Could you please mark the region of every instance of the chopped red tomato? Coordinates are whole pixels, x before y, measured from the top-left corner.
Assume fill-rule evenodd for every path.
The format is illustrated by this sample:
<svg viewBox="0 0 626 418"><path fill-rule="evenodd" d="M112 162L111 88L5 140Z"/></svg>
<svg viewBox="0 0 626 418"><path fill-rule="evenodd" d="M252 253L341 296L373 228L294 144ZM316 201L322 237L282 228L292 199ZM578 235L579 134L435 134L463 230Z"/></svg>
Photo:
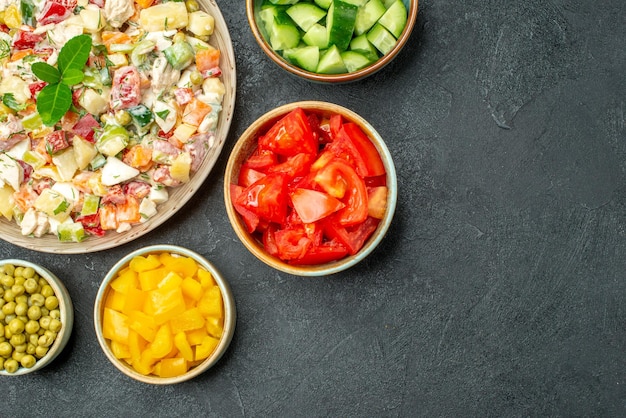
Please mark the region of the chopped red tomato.
<svg viewBox="0 0 626 418"><path fill-rule="evenodd" d="M329 128L330 134L332 138L336 138L342 125L343 125L343 118L340 114L335 114L330 117L329 122Z"/></svg>
<svg viewBox="0 0 626 418"><path fill-rule="evenodd" d="M257 151L247 159L245 164L251 168L259 171L266 172L273 166L277 164L277 155L270 151L261 151L257 149Z"/></svg>
<svg viewBox="0 0 626 418"><path fill-rule="evenodd" d="M320 244L320 245L312 247L305 255L298 259L292 261L292 264L297 265L316 265L339 260L345 257L348 253L346 247L336 240L332 240Z"/></svg>
<svg viewBox="0 0 626 418"><path fill-rule="evenodd" d="M24 30L20 29L14 36L13 45L14 50L21 50L35 48L36 44L41 41L45 38L45 34L41 33L36 34L31 30Z"/></svg>
<svg viewBox="0 0 626 418"><path fill-rule="evenodd" d="M313 223L345 207L345 204L328 194L313 190L297 188L290 195L293 206L299 216L304 223Z"/></svg>
<svg viewBox="0 0 626 418"><path fill-rule="evenodd" d="M379 220L368 216L364 223L348 228L330 220L324 223L324 233L331 238L337 240L345 246L349 254L352 255L356 254L363 246L366 241L376 229L379 223Z"/></svg>
<svg viewBox="0 0 626 418"><path fill-rule="evenodd" d="M86 140L93 143L95 142L95 129L100 128L99 122L95 119L93 115L89 114L85 114L84 116L79 119L77 123L73 126L72 131L75 135L77 135Z"/></svg>
<svg viewBox="0 0 626 418"><path fill-rule="evenodd" d="M287 156L291 156L300 153L318 154L318 144L316 141L306 115L302 109L299 108L294 110L275 123L266 134L260 137L258 141L260 150L268 150L280 155Z"/></svg>
<svg viewBox="0 0 626 418"><path fill-rule="evenodd" d="M297 225L284 229L280 229L274 232L274 240L277 247L278 257L284 260L296 260L305 256L311 247L313 243L311 239L302 225Z"/></svg>
<svg viewBox="0 0 626 418"><path fill-rule="evenodd" d="M306 175L309 171L314 158L314 155L306 153L300 153L287 158L284 162L274 165L269 168L268 172L282 172L286 174L290 180L292 179Z"/></svg>
<svg viewBox="0 0 626 418"><path fill-rule="evenodd" d="M251 185L267 174L252 168L247 164L245 164L241 167L238 179L238 183L240 186L247 187Z"/></svg>
<svg viewBox="0 0 626 418"><path fill-rule="evenodd" d="M41 25L54 24L59 23L66 19L71 15L77 4L77 0L47 0L37 18L37 20Z"/></svg>
<svg viewBox="0 0 626 418"><path fill-rule="evenodd" d="M250 210L243 205L238 202L241 196L243 195L244 187L237 185L231 184L230 189L233 205L236 211L240 214L248 232L251 233L257 230L260 222L259 216L255 212Z"/></svg>
<svg viewBox="0 0 626 418"><path fill-rule="evenodd" d="M379 186L379 187L368 188L368 215L378 219L382 219L387 208L387 196L388 190L386 186Z"/></svg>
<svg viewBox="0 0 626 418"><path fill-rule="evenodd" d="M367 218L368 206L368 200L367 191L363 179L359 177L355 169L342 159L335 158L317 172L315 178L315 182L330 195L338 198L346 205L333 216L342 225L352 225L363 222Z"/></svg>
<svg viewBox="0 0 626 418"><path fill-rule="evenodd" d="M28 87L31 94L31 97L36 97L37 93L43 89L48 83L47 83L43 81L39 81L28 84Z"/></svg>
<svg viewBox="0 0 626 418"><path fill-rule="evenodd" d="M366 171L359 174L364 177L379 176L385 174L385 168L377 149L360 127L354 123L344 123L338 135L346 135L354 148L364 163ZM357 165L357 172L359 168Z"/></svg>
<svg viewBox="0 0 626 418"><path fill-rule="evenodd" d="M243 190L237 199L236 203L253 212L260 218L270 222L281 223L285 220L287 213L287 181L285 173L273 173L265 176Z"/></svg>

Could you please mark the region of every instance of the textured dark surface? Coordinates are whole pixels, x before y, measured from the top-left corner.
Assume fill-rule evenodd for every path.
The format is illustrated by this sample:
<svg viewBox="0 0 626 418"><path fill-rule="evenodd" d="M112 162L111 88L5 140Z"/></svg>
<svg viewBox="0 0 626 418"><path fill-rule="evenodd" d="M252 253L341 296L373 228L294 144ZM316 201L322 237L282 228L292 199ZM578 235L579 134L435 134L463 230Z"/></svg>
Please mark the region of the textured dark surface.
<svg viewBox="0 0 626 418"><path fill-rule="evenodd" d="M100 253L64 256L27 251L2 241L1 256L23 258L46 265L64 280L75 302L75 329L68 347L50 368L26 377L0 379L3 416L208 416L212 417L351 416L626 416L626 189L626 3L622 0L589 1L585 0L423 0L415 31L401 55L384 70L364 81L342 86L315 85L287 76L264 56L247 27L243 0L218 2L231 32L237 57L238 95L234 122L220 161L201 190L177 216L153 232L127 245ZM305 99L326 100L349 107L369 120L386 140L398 171L399 195L396 217L384 242L361 266L327 278L303 279L268 269L243 248L229 225L223 203L223 173L227 156L237 137L257 117L279 104ZM236 334L228 352L216 367L195 380L172 387L153 387L129 380L108 363L98 346L92 324L94 298L103 275L119 258L138 247L159 243L181 244L206 256L231 280L239 312Z"/></svg>

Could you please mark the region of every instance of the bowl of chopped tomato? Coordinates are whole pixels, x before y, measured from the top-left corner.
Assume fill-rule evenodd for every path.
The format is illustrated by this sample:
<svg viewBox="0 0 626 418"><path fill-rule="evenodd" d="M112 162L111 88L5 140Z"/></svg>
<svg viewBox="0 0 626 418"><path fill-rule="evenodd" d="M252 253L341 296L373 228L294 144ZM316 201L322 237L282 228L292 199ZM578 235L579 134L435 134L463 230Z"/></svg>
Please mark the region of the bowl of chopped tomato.
<svg viewBox="0 0 626 418"><path fill-rule="evenodd" d="M383 239L392 221L397 199L397 182L395 168L389 151L380 135L367 121L353 111L332 103L316 101L304 101L284 105L268 112L255 121L239 138L232 151L227 164L224 183L225 202L228 216L235 232L246 248L267 265L290 274L302 276L322 276L340 272L353 266L369 255Z"/></svg>

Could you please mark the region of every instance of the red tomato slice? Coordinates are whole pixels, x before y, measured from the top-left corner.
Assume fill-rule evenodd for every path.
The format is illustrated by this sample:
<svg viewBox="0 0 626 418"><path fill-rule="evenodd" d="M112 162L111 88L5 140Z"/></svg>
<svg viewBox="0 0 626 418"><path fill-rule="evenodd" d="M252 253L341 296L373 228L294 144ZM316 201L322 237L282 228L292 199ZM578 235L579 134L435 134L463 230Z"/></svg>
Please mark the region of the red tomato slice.
<svg viewBox="0 0 626 418"><path fill-rule="evenodd" d="M348 136L352 144L364 162L367 170L365 174L358 173L364 177L377 176L385 174L386 170L377 149L371 141L358 125L354 123L345 123L342 127L344 134Z"/></svg>
<svg viewBox="0 0 626 418"><path fill-rule="evenodd" d="M277 229L277 228L274 224L270 224L264 231L262 236L262 240L264 247L269 254L273 256L277 257L279 256L278 249L274 235Z"/></svg>
<svg viewBox="0 0 626 418"><path fill-rule="evenodd" d="M236 198L236 203L257 215L258 217L267 221L282 224L285 220L287 213L287 181L285 173L273 173L265 176L243 190L241 194Z"/></svg>
<svg viewBox="0 0 626 418"><path fill-rule="evenodd" d="M384 216L387 206L387 200L388 190L386 186L380 186L378 187L368 188L368 215L381 220Z"/></svg>
<svg viewBox="0 0 626 418"><path fill-rule="evenodd" d="M345 207L344 203L326 193L308 189L297 188L290 195L293 206L299 216L304 223L313 223Z"/></svg>
<svg viewBox="0 0 626 418"><path fill-rule="evenodd" d="M283 162L274 166L269 168L267 171L271 173L276 172L282 172L286 174L290 180L299 177L306 175L309 171L314 158L315 158L313 154L303 153L299 153L290 157L289 157Z"/></svg>
<svg viewBox="0 0 626 418"><path fill-rule="evenodd" d="M367 240L373 233L376 229L379 223L379 220L371 217L368 217L364 222L351 228L347 228L337 223L330 220L324 221L323 227L324 229L324 234L331 239L335 239L344 245L350 255L356 254L363 246Z"/></svg>
<svg viewBox="0 0 626 418"><path fill-rule="evenodd" d="M346 247L336 240L332 240L313 247L302 257L290 263L294 265L313 265L326 263L344 258L348 253Z"/></svg>
<svg viewBox="0 0 626 418"><path fill-rule="evenodd" d="M243 219L245 225L248 232L251 233L255 231L259 225L260 221L259 216L254 213L241 204L237 203L245 188L238 185L230 184L231 201L235 209Z"/></svg>
<svg viewBox="0 0 626 418"><path fill-rule="evenodd" d="M258 141L260 150L268 150L280 155L286 156L290 156L301 153L317 154L318 148L318 143L314 136L306 114L301 108L297 108L275 123L266 134L259 137Z"/></svg>
<svg viewBox="0 0 626 418"><path fill-rule="evenodd" d="M286 261L298 259L304 257L311 247L313 243L312 239L308 235L305 229L302 225L296 225L283 229L277 230L274 234L274 238L277 248L279 258Z"/></svg>
<svg viewBox="0 0 626 418"><path fill-rule="evenodd" d="M357 224L362 222L368 217L368 200L367 191L363 179L359 177L355 169L344 160L335 158L317 172L315 176L315 182L325 191L331 196L338 197L346 206L338 211L333 217L340 224L345 226Z"/></svg>
<svg viewBox="0 0 626 418"><path fill-rule="evenodd" d="M245 187L247 187L251 185L267 174L252 168L246 163L245 164L241 167L238 179L238 185Z"/></svg>
<svg viewBox="0 0 626 418"><path fill-rule="evenodd" d="M254 154L247 159L245 164L254 169L259 171L266 172L268 169L277 164L277 156L273 152L267 151L260 151L257 149Z"/></svg>
<svg viewBox="0 0 626 418"><path fill-rule="evenodd" d="M333 114L330 118L329 122L329 126L331 138L336 138L343 124L343 117L339 114Z"/></svg>

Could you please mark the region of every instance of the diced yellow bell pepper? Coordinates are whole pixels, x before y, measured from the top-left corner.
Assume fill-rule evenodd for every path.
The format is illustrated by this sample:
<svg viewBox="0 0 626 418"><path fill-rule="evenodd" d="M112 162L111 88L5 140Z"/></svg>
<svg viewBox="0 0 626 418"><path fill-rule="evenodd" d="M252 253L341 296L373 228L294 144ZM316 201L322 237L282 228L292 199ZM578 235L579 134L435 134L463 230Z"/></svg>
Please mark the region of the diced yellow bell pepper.
<svg viewBox="0 0 626 418"><path fill-rule="evenodd" d="M161 360L159 370L159 376L165 378L170 377L174 377L182 375L187 372L188 368L186 358L172 358L170 359L165 359Z"/></svg>
<svg viewBox="0 0 626 418"><path fill-rule="evenodd" d="M144 312L153 316L157 325L163 324L186 310L185 302L180 288L168 289L160 289L158 288L149 292L144 308Z"/></svg>
<svg viewBox="0 0 626 418"><path fill-rule="evenodd" d="M196 345L201 344L203 338L207 336L208 334L206 328L199 328L199 329L188 331L186 333L188 342L192 346Z"/></svg>
<svg viewBox="0 0 626 418"><path fill-rule="evenodd" d="M190 344L187 339L185 332L180 332L174 335L174 344L178 349L181 356L186 360L190 362L194 360L194 354Z"/></svg>
<svg viewBox="0 0 626 418"><path fill-rule="evenodd" d="M194 301L198 301L202 295L202 287L200 282L190 277L186 277L182 282L182 290L184 295Z"/></svg>
<svg viewBox="0 0 626 418"><path fill-rule="evenodd" d="M196 346L195 360L202 360L208 358L213 352L217 346L220 340L210 336L206 336L203 340L201 344Z"/></svg>
<svg viewBox="0 0 626 418"><path fill-rule="evenodd" d="M198 277L201 284L201 287L204 289L217 285L212 275L209 271L199 268L197 272L197 277Z"/></svg>
<svg viewBox="0 0 626 418"><path fill-rule="evenodd" d="M115 290L122 293L126 293L129 288L137 288L139 283L138 284L137 274L135 271L129 268L126 268L118 274L117 278L111 281L110 286Z"/></svg>
<svg viewBox="0 0 626 418"><path fill-rule="evenodd" d="M127 345L129 344L129 330L128 317L125 315L112 309L105 307L103 314L103 334L104 338Z"/></svg>
<svg viewBox="0 0 626 418"><path fill-rule="evenodd" d="M170 272L158 283L157 288L164 289L169 289L180 288L183 281L183 279L177 272Z"/></svg>
<svg viewBox="0 0 626 418"><path fill-rule="evenodd" d="M105 302L105 307L112 309L116 311L122 311L123 308L126 302L126 295L122 293L118 292L114 290L110 290L107 294Z"/></svg>
<svg viewBox="0 0 626 418"><path fill-rule="evenodd" d="M158 359L156 359L149 348L142 352L139 358L133 360L132 365L135 370L139 373L143 375L148 375L152 373L154 369L154 366Z"/></svg>
<svg viewBox="0 0 626 418"><path fill-rule="evenodd" d="M111 341L111 342L110 346L114 356L118 359L130 359L131 355L130 354L130 350L128 346L129 345L122 344L116 341Z"/></svg>
<svg viewBox="0 0 626 418"><path fill-rule="evenodd" d="M158 283L168 274L168 270L163 267L159 267L154 269L138 273L138 277L140 284L140 288L144 291L149 291L157 288Z"/></svg>
<svg viewBox="0 0 626 418"><path fill-rule="evenodd" d="M136 310L129 313L129 325L130 329L136 332L144 339L149 342L151 342L154 340L156 333L156 324L153 317L148 315L141 311Z"/></svg>
<svg viewBox="0 0 626 418"><path fill-rule="evenodd" d="M146 292L136 288L128 288L126 292L124 304L122 309L122 313L129 315L133 311L142 311L145 303L146 297Z"/></svg>
<svg viewBox="0 0 626 418"><path fill-rule="evenodd" d="M204 327L205 320L198 308L194 308L183 311L183 313L174 317L170 320L172 331L175 334L201 328Z"/></svg>
<svg viewBox="0 0 626 418"><path fill-rule="evenodd" d="M146 340L141 337L137 332L131 329L129 332L128 345L130 353L131 358L132 362L133 360L139 361L141 354L146 348L148 344Z"/></svg>
<svg viewBox="0 0 626 418"><path fill-rule="evenodd" d="M153 254L150 254L146 256L136 256L131 260L129 264L130 268L139 273L142 272L155 269L161 266L161 262L158 256Z"/></svg>
<svg viewBox="0 0 626 418"><path fill-rule="evenodd" d="M164 357L169 354L174 346L173 342L173 338L170 327L168 323L166 323L159 327L157 331L154 339L151 343L149 347L151 351L154 358L159 359Z"/></svg>
<svg viewBox="0 0 626 418"><path fill-rule="evenodd" d="M219 339L222 335L223 331L223 319L215 317L206 317L206 329L209 335Z"/></svg>
<svg viewBox="0 0 626 418"><path fill-rule="evenodd" d="M183 277L193 277L198 269L198 265L192 258L180 256L175 256L168 253L162 253L159 257L163 265L170 271L176 272Z"/></svg>
<svg viewBox="0 0 626 418"><path fill-rule="evenodd" d="M222 298L220 290L218 286L214 286L206 289L202 297L199 301L197 306L203 316L207 317L210 316L221 318L224 318L223 305Z"/></svg>

